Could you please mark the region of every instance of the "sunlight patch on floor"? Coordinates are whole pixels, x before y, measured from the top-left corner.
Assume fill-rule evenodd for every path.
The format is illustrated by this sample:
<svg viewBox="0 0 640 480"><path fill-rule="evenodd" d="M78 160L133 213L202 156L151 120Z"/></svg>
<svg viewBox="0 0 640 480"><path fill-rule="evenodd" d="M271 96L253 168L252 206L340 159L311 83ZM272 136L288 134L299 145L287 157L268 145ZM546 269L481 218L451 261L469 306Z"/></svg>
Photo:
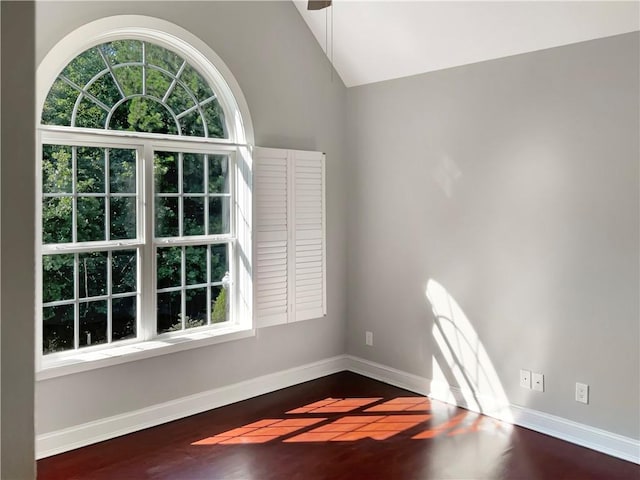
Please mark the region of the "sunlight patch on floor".
<svg viewBox="0 0 640 480"><path fill-rule="evenodd" d="M355 398L328 398L287 411L285 415L293 415L288 418L270 418L259 420L203 439L190 444L196 446L261 444L273 441L281 441L285 443L334 442L347 442L367 439L381 441L387 440L400 434L415 440L432 439L441 436L455 436L503 429L501 422L469 411L461 411L453 417L449 417L450 408L444 404L433 405L429 398L418 396L404 396L387 399L379 397ZM314 416L321 412L326 416ZM331 414L332 418L327 418L326 414Z"/></svg>

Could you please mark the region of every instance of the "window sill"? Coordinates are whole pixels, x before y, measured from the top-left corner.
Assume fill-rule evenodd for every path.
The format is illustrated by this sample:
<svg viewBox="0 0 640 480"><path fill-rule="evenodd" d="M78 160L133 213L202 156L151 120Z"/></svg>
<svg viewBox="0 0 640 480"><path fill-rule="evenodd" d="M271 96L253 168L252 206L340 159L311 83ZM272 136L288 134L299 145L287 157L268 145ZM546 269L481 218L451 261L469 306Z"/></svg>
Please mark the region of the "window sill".
<svg viewBox="0 0 640 480"><path fill-rule="evenodd" d="M154 340L127 345L94 352L79 352L64 358L51 361L43 360L41 370L36 372L36 381L46 380L58 377L116 365L206 346L255 336L255 329L235 325L227 328L189 333L164 339Z"/></svg>

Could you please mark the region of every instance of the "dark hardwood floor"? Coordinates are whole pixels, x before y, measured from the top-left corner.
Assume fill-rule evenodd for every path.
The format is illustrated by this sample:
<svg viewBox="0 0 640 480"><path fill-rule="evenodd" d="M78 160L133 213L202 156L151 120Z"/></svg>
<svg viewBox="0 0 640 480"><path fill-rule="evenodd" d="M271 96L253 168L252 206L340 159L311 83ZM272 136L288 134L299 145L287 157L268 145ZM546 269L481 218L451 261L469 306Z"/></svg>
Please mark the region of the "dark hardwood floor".
<svg viewBox="0 0 640 480"><path fill-rule="evenodd" d="M524 429L512 426L351 373L343 372L167 424L41 460L38 464L38 479L161 479L320 480L492 479L640 479L640 466Z"/></svg>

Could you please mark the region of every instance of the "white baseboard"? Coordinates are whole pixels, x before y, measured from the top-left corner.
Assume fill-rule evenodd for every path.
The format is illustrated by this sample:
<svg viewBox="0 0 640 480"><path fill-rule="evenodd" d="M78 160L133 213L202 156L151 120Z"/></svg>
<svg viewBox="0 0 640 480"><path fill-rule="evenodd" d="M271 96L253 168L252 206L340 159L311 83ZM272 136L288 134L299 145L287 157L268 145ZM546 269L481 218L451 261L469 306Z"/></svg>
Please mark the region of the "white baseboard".
<svg viewBox="0 0 640 480"><path fill-rule="evenodd" d="M509 405L511 423L541 433L600 452L635 463L640 465L640 441L586 425L575 422L556 416L519 406ZM347 355L346 360L348 370L407 390L460 406L467 408L463 393L460 389L450 386L446 387L449 393L447 398L432 392L433 382L429 379L405 372L377 363L353 356Z"/></svg>
<svg viewBox="0 0 640 480"><path fill-rule="evenodd" d="M467 408L462 390L448 386L443 389L429 379L350 355L342 355L267 375L119 415L36 436L36 455L39 459L165 423L301 383L346 370L414 392ZM512 405L508 407L514 424L625 460L640 464L640 441L538 411ZM440 395L439 391L446 391L448 395Z"/></svg>
<svg viewBox="0 0 640 480"><path fill-rule="evenodd" d="M256 378L192 395L142 409L82 424L72 427L36 436L36 457L39 459L165 423L284 388L342 371L347 370L346 355L341 355L298 367L262 376Z"/></svg>

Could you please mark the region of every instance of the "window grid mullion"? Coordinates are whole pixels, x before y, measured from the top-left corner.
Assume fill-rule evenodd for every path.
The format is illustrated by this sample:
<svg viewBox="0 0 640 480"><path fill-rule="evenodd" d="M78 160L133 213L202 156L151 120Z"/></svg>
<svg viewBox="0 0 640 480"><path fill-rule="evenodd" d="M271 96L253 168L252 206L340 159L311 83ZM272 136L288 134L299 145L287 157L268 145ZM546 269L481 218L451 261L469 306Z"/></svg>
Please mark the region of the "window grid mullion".
<svg viewBox="0 0 640 480"><path fill-rule="evenodd" d="M184 237L184 172L184 156L181 151L178 155L178 192L179 196L178 207L178 214L179 236ZM184 288L186 284L186 257L185 246L181 246L181 289L180 293L181 311L181 318L182 330L186 330L186 292Z"/></svg>
<svg viewBox="0 0 640 480"><path fill-rule="evenodd" d="M105 241L111 241L111 199L110 176L110 148L104 148L104 169L105 213ZM112 250L107 251L107 333L107 344L112 342L112 296Z"/></svg>
<svg viewBox="0 0 640 480"><path fill-rule="evenodd" d="M210 325L212 324L213 297L212 280L212 265L211 261L212 251L212 244L209 244L207 248L207 279L208 283L207 294L207 324Z"/></svg>
<svg viewBox="0 0 640 480"><path fill-rule="evenodd" d="M209 225L209 164L208 155L206 154L203 156L204 160L204 194L205 198L204 199L204 231L206 235L210 234Z"/></svg>
<svg viewBox="0 0 640 480"><path fill-rule="evenodd" d="M112 251L108 251L107 260L107 343L111 343L113 341L112 336L112 295L113 291L112 286Z"/></svg>
<svg viewBox="0 0 640 480"><path fill-rule="evenodd" d="M98 301L102 301L107 300L111 298L116 299L122 298L133 297L137 296L137 292L126 292L122 293L113 293L110 295L100 295L96 296L79 298L78 301L80 303L84 303ZM41 305L44 307L52 307L68 305L73 305L76 299L65 299L67 300L62 300L47 302L45 302ZM203 284L198 286L202 287L207 286Z"/></svg>
<svg viewBox="0 0 640 480"><path fill-rule="evenodd" d="M104 152L104 162L105 204L105 241L109 241L111 238L111 223L110 219L111 209L110 182L110 174L109 176L110 168L109 149L105 147Z"/></svg>
<svg viewBox="0 0 640 480"><path fill-rule="evenodd" d="M178 155L178 195L179 199L178 206L178 217L179 233L179 237L184 237L184 224L183 220L184 216L184 209L183 172L183 154L181 151Z"/></svg>
<svg viewBox="0 0 640 480"><path fill-rule="evenodd" d="M47 255L81 253L86 253L102 251L135 249L142 245L142 243L137 241L119 241L101 242L93 244L92 243L76 244L47 244L42 247L42 254Z"/></svg>
<svg viewBox="0 0 640 480"><path fill-rule="evenodd" d="M79 314L80 316L79 304L79 254L75 252L74 257L74 349L79 349Z"/></svg>
<svg viewBox="0 0 640 480"><path fill-rule="evenodd" d="M77 172L77 147L73 145L72 150L72 243L77 243Z"/></svg>
<svg viewBox="0 0 640 480"><path fill-rule="evenodd" d="M182 329L184 330L186 327L186 264L186 247L182 245L181 250L181 306L181 313Z"/></svg>
<svg viewBox="0 0 640 480"><path fill-rule="evenodd" d="M144 193L140 197L139 206L142 218L141 222L143 230L142 234L144 242L140 249L138 275L138 287L141 297L138 308L138 326L141 331L142 340L149 340L157 334L157 296L155 292L156 286L156 245L154 231L156 206L155 205L154 160L154 150L151 142L145 142L144 146L138 150L139 162L140 181L138 183L138 189Z"/></svg>
<svg viewBox="0 0 640 480"><path fill-rule="evenodd" d="M146 49L146 42L142 41L142 76L142 95L146 95L146 76L147 70Z"/></svg>

